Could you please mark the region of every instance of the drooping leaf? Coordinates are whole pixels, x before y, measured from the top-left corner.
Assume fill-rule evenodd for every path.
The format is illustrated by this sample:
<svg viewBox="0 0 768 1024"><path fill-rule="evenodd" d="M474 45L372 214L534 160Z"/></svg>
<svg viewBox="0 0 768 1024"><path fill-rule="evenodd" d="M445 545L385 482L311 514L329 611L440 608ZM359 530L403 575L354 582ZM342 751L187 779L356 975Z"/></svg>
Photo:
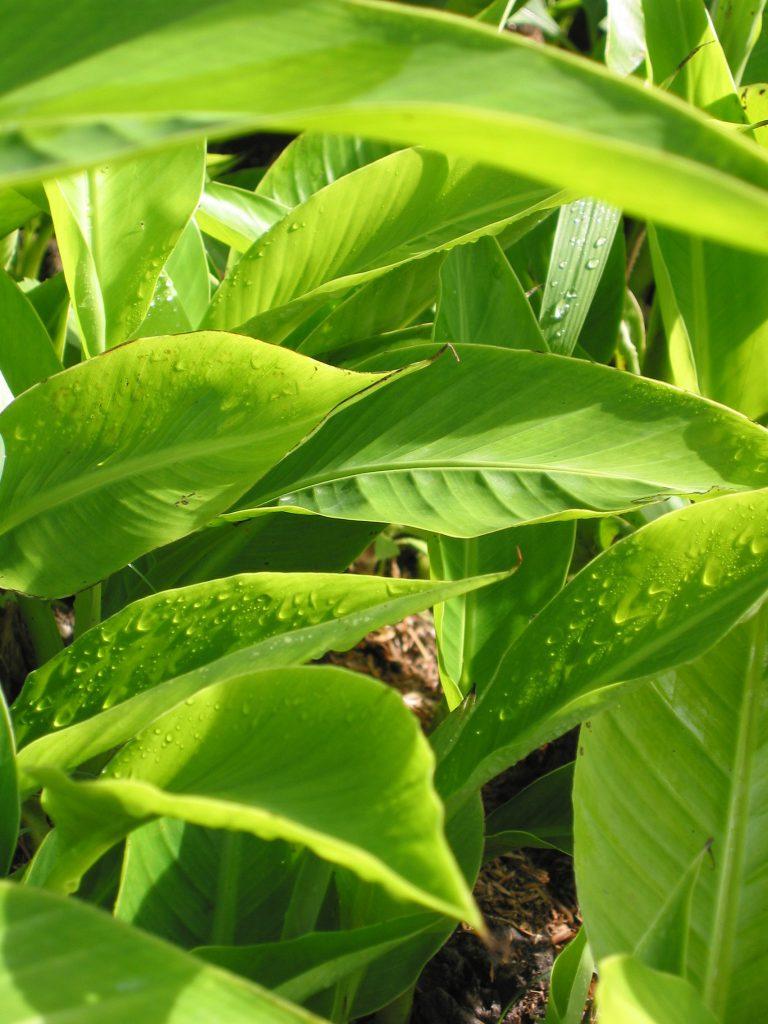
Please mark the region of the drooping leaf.
<svg viewBox="0 0 768 1024"><path fill-rule="evenodd" d="M208 1024L213 1018L222 1024L243 1024L257 1020L266 1024L320 1024L319 1018L289 1004L269 992L115 920L79 901L69 900L28 887L0 881L0 932L4 953L0 966L0 1000L4 1024L23 1024L33 1019L45 1024L68 1017L84 1024L122 1024L134 1017L150 1024Z"/></svg>
<svg viewBox="0 0 768 1024"><path fill-rule="evenodd" d="M531 750L629 692L626 683L691 661L713 644L768 590L768 490L709 500L666 515L615 544L586 567L546 606L501 660L496 675L463 714L448 719L433 735L438 757L438 791L455 802Z"/></svg>
<svg viewBox="0 0 768 1024"><path fill-rule="evenodd" d="M380 378L335 369L250 339L215 332L142 340L56 375L23 395L0 415L0 430L6 445L5 471L0 482L0 584L43 596L61 596L82 589L152 548L194 531L228 506L339 403ZM88 545L76 541L88 529ZM95 528L107 520L109 529Z"/></svg>
<svg viewBox="0 0 768 1024"><path fill-rule="evenodd" d="M218 679L246 676L252 669L301 664L334 649L347 649L370 631L472 588L496 581L497 577L451 583L311 574L265 574L231 578L164 593L136 602L86 634L30 676L14 708L17 727L25 743L19 757L22 770L39 764L72 767L129 739L138 730Z"/></svg>
<svg viewBox="0 0 768 1024"><path fill-rule="evenodd" d="M335 417L271 471L237 503L243 510L275 499L338 518L398 523L459 537L474 536L520 524L630 508L664 496L761 485L766 478L768 434L742 417L662 384L580 361L519 350L459 345L460 363L446 354L416 378L405 379Z"/></svg>
<svg viewBox="0 0 768 1024"><path fill-rule="evenodd" d="M205 826L244 830L267 839L282 838L307 845L315 853L430 909L479 924L482 920L442 833L442 809L431 785L433 758L415 720L394 691L370 678L328 667L271 670L219 683L157 720L154 727L138 734L113 760L98 782L75 783L53 768L33 770L45 787L44 804L55 823L58 855L44 884L52 888L70 888L97 857L138 825L160 816L173 816Z"/></svg>
<svg viewBox="0 0 768 1024"><path fill-rule="evenodd" d="M593 194L631 213L749 248L768 249L765 220L768 161L747 143L632 80L619 80L599 66L462 19L438 18L429 12L341 0L286 0L277 10L271 0L259 0L245 10L234 0L211 6L204 0L172 0L159 19L153 0L138 0L113 25L93 29L88 0L78 0L54 18L44 0L36 0L15 11L6 28L6 60L0 85L0 124L4 124L2 183L47 176L191 134L240 134L250 128L306 129L360 134L435 147L445 146L472 159L500 164L585 195ZM35 59L31 59L27 40L36 39ZM58 54L69 55L62 68Z"/></svg>
<svg viewBox="0 0 768 1024"><path fill-rule="evenodd" d="M92 355L126 341L140 325L148 311L158 277L195 208L202 188L204 148L196 143L114 164L103 164L91 170L47 183L46 190L68 287L88 355Z"/></svg>
<svg viewBox="0 0 768 1024"><path fill-rule="evenodd" d="M688 942L683 971L721 1021L744 1021L763 1005L766 954L761 932L767 904L762 874L766 856L763 822L766 775L766 726L763 696L766 678L766 606L690 665L660 675L605 714L597 716L583 735L584 754L576 766L576 843L580 898L590 924L590 937L598 956L633 951L652 921L657 918L692 862L707 848L691 898ZM632 922L615 913L615 905L631 890L633 905ZM763 537L751 539L756 562L766 546ZM593 788L597 772L602 784Z"/></svg>

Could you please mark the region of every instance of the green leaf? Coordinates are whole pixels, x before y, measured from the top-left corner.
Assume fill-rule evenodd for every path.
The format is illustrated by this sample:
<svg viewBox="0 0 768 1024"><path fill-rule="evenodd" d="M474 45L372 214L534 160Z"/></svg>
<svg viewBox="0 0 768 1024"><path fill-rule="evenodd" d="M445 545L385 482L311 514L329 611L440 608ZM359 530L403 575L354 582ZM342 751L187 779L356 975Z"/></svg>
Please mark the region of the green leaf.
<svg viewBox="0 0 768 1024"><path fill-rule="evenodd" d="M449 718L433 736L438 756L437 789L454 803L534 748L626 694L628 682L685 664L714 643L768 590L768 490L709 500L666 515L615 544L581 571L538 616L510 648L491 681L462 715ZM589 934L599 957L602 946Z"/></svg>
<svg viewBox="0 0 768 1024"><path fill-rule="evenodd" d="M4 952L0 972L0 999L5 1024L21 1024L33 1020L48 1024L66 1017L84 1024L122 1024L135 1017L149 1024L207 1024L214 1019L221 1024L244 1024L258 1020L260 1024L320 1024L320 1019L233 975L228 974L139 931L130 928L78 901L65 899L27 887L0 882L0 931Z"/></svg>
<svg viewBox="0 0 768 1024"><path fill-rule="evenodd" d="M665 385L578 360L518 350L459 345L460 364L446 354L416 378L405 379L332 419L269 473L237 505L244 509L275 500L341 518L402 524L467 538L519 524L632 508L665 495L703 493L709 490L759 486L766 480L768 433L740 416Z"/></svg>
<svg viewBox="0 0 768 1024"><path fill-rule="evenodd" d="M606 30L605 61L610 69L621 75L629 75L643 63L646 55L643 10L643 0L607 0L608 9Z"/></svg>
<svg viewBox="0 0 768 1024"><path fill-rule="evenodd" d="M44 884L69 889L98 857L132 829L156 816L173 816L205 826L243 830L268 839L283 838L306 845L318 855L384 886L393 894L480 926L482 921L442 833L442 809L431 785L433 759L416 721L393 690L369 678L331 667L271 670L221 682L157 720L154 727L138 734L113 760L98 782L73 783L55 769L34 769L34 773L45 786L44 804L57 827L58 856Z"/></svg>
<svg viewBox="0 0 768 1024"><path fill-rule="evenodd" d="M202 231L240 253L246 252L252 244L288 213L288 209L271 199L235 186L209 181L205 186L194 218Z"/></svg>
<svg viewBox="0 0 768 1024"><path fill-rule="evenodd" d="M0 194L0 237L4 237L40 213L40 208L26 196L14 189L1 189Z"/></svg>
<svg viewBox="0 0 768 1024"><path fill-rule="evenodd" d="M485 841L484 860L488 861L517 848L539 848L558 849L567 854L572 854L573 838L572 788L575 763L571 762L543 775L488 815L485 826L486 837Z"/></svg>
<svg viewBox="0 0 768 1024"><path fill-rule="evenodd" d="M551 350L569 356L573 351L596 292L611 251L614 237L621 218L620 210L590 198L577 200L561 208L542 300L540 318L543 333Z"/></svg>
<svg viewBox="0 0 768 1024"><path fill-rule="evenodd" d="M205 828L170 818L162 818L136 829L126 840L114 916L186 948L212 943L253 943L278 937L285 888L294 880L299 850L283 841L268 842L246 833ZM246 974L234 964L237 973ZM265 984L273 989L270 979Z"/></svg>
<svg viewBox="0 0 768 1024"><path fill-rule="evenodd" d="M497 580L497 576L453 583L385 579L377 577L307 574L264 574L219 580L149 597L130 606L87 633L31 675L14 707L15 722L25 745L19 756L22 769L42 764L70 768L125 741L157 717L219 679L247 675L255 668L302 664L333 649L348 649L371 630L396 621L452 596Z"/></svg>
<svg viewBox="0 0 768 1024"><path fill-rule="evenodd" d="M197 225L189 222L159 276L146 317L134 337L147 337L189 332L198 326L209 304L210 298L210 284L205 247Z"/></svg>
<svg viewBox="0 0 768 1024"><path fill-rule="evenodd" d="M140 325L148 311L158 277L195 208L202 188L204 148L197 143L120 163L102 165L71 177L46 183L46 190L67 283L87 353L91 355L126 341Z"/></svg>
<svg viewBox="0 0 768 1024"><path fill-rule="evenodd" d="M0 585L44 596L62 596L85 587L152 548L194 531L227 507L338 404L381 378L338 370L249 339L217 332L142 340L54 376L17 399L0 416L0 430L6 445L5 471L0 482ZM110 529L94 528L107 521Z"/></svg>
<svg viewBox="0 0 768 1024"><path fill-rule="evenodd" d="M714 13L714 26L733 73L736 84L740 83L751 53L760 35L762 26L766 0L755 0L751 3L744 4L734 0L719 0Z"/></svg>
<svg viewBox="0 0 768 1024"><path fill-rule="evenodd" d="M547 351L547 345L520 283L496 240L492 238L482 238L472 244L463 245L452 250L445 259L440 272L440 298L434 328L435 342L474 343Z"/></svg>
<svg viewBox="0 0 768 1024"><path fill-rule="evenodd" d="M14 737L12 725L4 695L0 689L0 874L6 874L10 868L17 844L20 816L20 808Z"/></svg>
<svg viewBox="0 0 768 1024"><path fill-rule="evenodd" d="M711 844L709 839L700 852L696 854L677 883L670 891L657 914L637 944L635 953L648 967L686 977L693 895L698 881L703 859L707 853L711 856Z"/></svg>
<svg viewBox="0 0 768 1024"><path fill-rule="evenodd" d="M602 67L459 18L347 0L288 0L277 11L271 0L259 0L244 10L237 0L223 0L212 9L207 0L172 0L159 20L152 0L137 0L114 25L94 27L89 3L79 0L54 19L42 0L15 11L6 28L7 59L0 82L0 124L4 124L1 183L43 177L194 134L240 134L249 129L300 129L350 133L450 149L480 162L493 162L584 195L593 194L633 214L738 245L765 251L768 162L754 147L635 81L618 80ZM35 38L35 59L30 58L27 40ZM68 53L66 66L56 57Z"/></svg>
<svg viewBox="0 0 768 1024"><path fill-rule="evenodd" d="M280 205L286 212L302 204L314 194L342 177L391 153L395 147L385 143L359 137L342 135L304 133L288 145L269 168L256 189L257 195Z"/></svg>
<svg viewBox="0 0 768 1024"><path fill-rule="evenodd" d="M194 951L204 960L256 981L283 997L301 1003L369 965L385 954L402 946L404 934L417 938L435 928L435 915L421 913L358 928L328 932L313 932L289 941L240 946L208 946Z"/></svg>
<svg viewBox="0 0 768 1024"><path fill-rule="evenodd" d="M717 1024L717 1019L704 1005L693 987L684 979L649 968L633 956L611 956L599 963L598 1005L602 1024Z"/></svg>
<svg viewBox="0 0 768 1024"><path fill-rule="evenodd" d="M582 738L584 754L578 761L576 784L576 843L580 898L590 927L590 939L598 956L631 951L663 908L693 859L711 844L711 854L704 857L691 901L689 941L684 972L719 1019L725 1022L746 1020L763 1005L766 952L761 933L768 903L762 873L767 851L762 821L766 771L766 715L762 696L765 690L768 610L765 606L690 665L661 675L593 722ZM615 912L615 906L631 891L633 910L631 922ZM652 813L653 828L645 826Z"/></svg>
<svg viewBox="0 0 768 1024"><path fill-rule="evenodd" d="M311 514L297 514L289 508L263 509L251 519L228 522L218 518L212 525L150 553L111 577L104 586L102 609L105 618L132 601L160 591L221 578L239 573L274 572L342 572L373 541L380 529L378 524L345 522Z"/></svg>
<svg viewBox="0 0 768 1024"><path fill-rule="evenodd" d="M439 252L430 256L402 264L356 289L338 304L329 304L328 313L306 333L301 331L290 338L288 343L304 354L337 363L359 354L367 356L376 351L376 345L390 347L390 339L377 336L406 328L427 307L434 303L438 288L438 275L445 256ZM376 343L371 341L376 336Z"/></svg>
<svg viewBox="0 0 768 1024"><path fill-rule="evenodd" d="M214 296L204 326L217 329L234 329L265 340L281 341L321 305L403 263L470 240L484 233L498 233L507 225L554 203L553 190L537 183L461 159L452 160L437 152L406 148L356 170L309 197L275 225L242 256Z"/></svg>
<svg viewBox="0 0 768 1024"><path fill-rule="evenodd" d="M62 367L54 352L49 335L31 303L15 282L0 269L0 372L14 395L19 394L47 376L57 373Z"/></svg>
<svg viewBox="0 0 768 1024"><path fill-rule="evenodd" d="M464 540L440 536L431 536L429 544L431 571L440 579L454 579L517 567L512 575L480 593L461 596L440 605L435 614L442 685L450 707L455 707L474 686L480 691L494 673L499 660L509 645L527 626L530 620L563 586L571 559L575 532L572 524L549 523L500 531L481 537Z"/></svg>
<svg viewBox="0 0 768 1024"><path fill-rule="evenodd" d="M557 957L552 969L549 992L546 1018L543 1024L581 1024L584 1014L585 1005L594 972L594 963L584 927Z"/></svg>
<svg viewBox="0 0 768 1024"><path fill-rule="evenodd" d="M764 283L768 269L766 258L666 230L657 230L652 250L674 381L757 419L768 411L768 300ZM647 4L648 47L657 81L682 60L696 46L701 46L676 77L672 87L699 106L724 108L719 115L740 121L742 113L725 58L702 4L696 0L674 0L679 8L678 17L670 21L667 3Z"/></svg>

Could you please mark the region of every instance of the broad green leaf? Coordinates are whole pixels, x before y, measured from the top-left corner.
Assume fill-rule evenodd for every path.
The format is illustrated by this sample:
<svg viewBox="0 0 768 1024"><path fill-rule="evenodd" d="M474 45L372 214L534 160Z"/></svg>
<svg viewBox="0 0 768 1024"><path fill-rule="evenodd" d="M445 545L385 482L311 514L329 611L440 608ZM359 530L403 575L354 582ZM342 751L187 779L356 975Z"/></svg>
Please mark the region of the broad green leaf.
<svg viewBox="0 0 768 1024"><path fill-rule="evenodd" d="M368 356L376 348L368 339L405 328L427 307L434 303L438 288L438 275L445 256L439 252L430 256L402 264L356 289L342 301L329 307L328 314L304 336L297 341L295 335L289 339L290 346L310 356L337 363L346 359L350 352L360 351ZM386 338L377 338L378 345L386 345Z"/></svg>
<svg viewBox="0 0 768 1024"><path fill-rule="evenodd" d="M749 248L767 249L768 161L749 144L634 80L618 80L602 67L469 21L391 5L338 0L259 0L244 7L236 0L171 0L159 19L153 0L136 0L113 25L94 28L89 0L76 0L54 19L45 0L35 0L9 17L5 35L7 57L0 82L0 119L3 157L0 184L44 177L191 135L241 134L250 128L352 133L452 150L473 160L496 163L584 195L593 194L630 213ZM27 47L35 39L34 60Z"/></svg>
<svg viewBox="0 0 768 1024"><path fill-rule="evenodd" d="M672 888L635 948L635 953L648 967L686 977L693 896L705 855L711 855L711 843L709 839L700 852L695 855L676 885Z"/></svg>
<svg viewBox="0 0 768 1024"><path fill-rule="evenodd" d="M73 176L48 182L46 190L67 283L87 352L90 356L126 341L140 325L148 311L158 277L195 208L202 188L204 149L200 144L190 144L116 164L105 164Z"/></svg>
<svg viewBox="0 0 768 1024"><path fill-rule="evenodd" d="M244 189L218 182L208 182L205 186L194 218L202 231L240 253L246 252L253 243L289 212L287 208L269 198Z"/></svg>
<svg viewBox="0 0 768 1024"><path fill-rule="evenodd" d="M238 944L261 942L279 937L282 907L280 899L295 873L299 849L281 841L267 842L247 833L205 828L170 818L162 818L136 829L126 840L118 894L115 904L115 916L185 948L206 944ZM277 913L272 909L277 899ZM232 964L237 973L244 973Z"/></svg>
<svg viewBox="0 0 768 1024"><path fill-rule="evenodd" d="M399 523L463 538L520 524L631 508L666 495L760 486L768 472L768 433L738 415L668 386L582 361L524 351L477 346L458 346L461 363L446 354L416 378L407 378L335 417L271 471L237 504L243 510L275 499L339 518Z"/></svg>
<svg viewBox="0 0 768 1024"><path fill-rule="evenodd" d="M542 300L540 319L543 333L551 350L569 356L574 349L606 265L621 216L620 210L590 198L577 200L561 208Z"/></svg>
<svg viewBox="0 0 768 1024"><path fill-rule="evenodd" d="M354 136L304 133L287 146L268 169L256 189L258 196L278 204L287 212L303 203L314 194L344 176L389 154L394 148L388 144Z"/></svg>
<svg viewBox="0 0 768 1024"><path fill-rule="evenodd" d="M194 951L204 960L256 981L277 994L302 1004L310 997L324 991L403 944L403 936L420 937L435 928L435 915L421 913L358 928L328 932L312 932L292 940L248 946L209 946Z"/></svg>
<svg viewBox="0 0 768 1024"><path fill-rule="evenodd" d="M755 140L765 147L768 143L768 127L765 123L768 119L768 86L763 82L741 88L739 94L740 100L745 113L745 118L750 125L760 125L752 130Z"/></svg>
<svg viewBox="0 0 768 1024"><path fill-rule="evenodd" d="M736 83L740 83L751 53L760 35L767 0L753 0L749 3L744 3L737 0L719 0L714 12L714 26L733 73Z"/></svg>
<svg viewBox="0 0 768 1024"><path fill-rule="evenodd" d="M349 1018L356 1019L379 1010L413 987L426 964L444 944L455 929L455 922L443 916L433 915L434 925L430 931L413 930L413 914L419 909L416 905L394 900L380 888L363 883L346 872L336 872L336 885L340 895L340 916L345 927L362 927L395 917L400 919L403 930L401 945L382 955L367 970L340 982L337 995ZM473 886L481 865L483 822L483 809L479 794L474 794L446 825L446 834L455 858L469 886Z"/></svg>
<svg viewBox="0 0 768 1024"><path fill-rule="evenodd" d="M492 238L482 238L474 243L455 248L447 255L440 272L440 296L434 330L435 341L474 343L547 351L547 345L520 283L496 240Z"/></svg>
<svg viewBox="0 0 768 1024"><path fill-rule="evenodd" d="M544 1024L581 1024L584 1014L585 1005L594 972L594 963L584 927L582 927L577 935L556 958L551 975L547 1011Z"/></svg>
<svg viewBox="0 0 768 1024"><path fill-rule="evenodd" d="M431 785L433 761L429 746L397 693L370 678L329 667L272 670L218 683L156 721L155 726L142 732L116 756L98 782L74 783L56 769L34 769L45 789L44 806L55 823L59 855L45 883L52 888L70 888L92 862L134 828L155 817L170 816L206 826L247 831L266 839L281 838L306 845L321 857L352 870L366 880L384 885L393 894L482 927L482 920L442 833L442 808Z"/></svg>
<svg viewBox="0 0 768 1024"><path fill-rule="evenodd" d="M590 358L598 362L610 363L622 340L622 321L628 294L626 283L627 259L626 245L623 231L617 231L606 259L605 265L578 339L577 348L587 353ZM634 304L632 311L644 331L643 314ZM637 340L637 330L631 337ZM642 354L641 347L635 350Z"/></svg>
<svg viewBox="0 0 768 1024"><path fill-rule="evenodd" d="M13 728L4 695L0 689L0 874L7 874L17 845L20 814L19 794Z"/></svg>
<svg viewBox="0 0 768 1024"><path fill-rule="evenodd" d="M743 114L736 96L733 77L704 3L700 0L643 0L646 43L653 81L722 120L743 124Z"/></svg>
<svg viewBox="0 0 768 1024"><path fill-rule="evenodd" d="M217 329L237 328L257 338L279 342L321 305L399 265L489 233L497 233L509 223L528 216L554 203L554 191L540 184L462 159L449 159L438 152L406 148L356 170L309 197L275 225L242 256L214 296L204 326Z"/></svg>
<svg viewBox="0 0 768 1024"><path fill-rule="evenodd" d="M254 669L299 664L321 656L331 649L348 649L371 630L396 621L450 597L497 580L498 576L453 583L385 579L377 577L309 574L261 574L214 581L142 599L85 634L30 676L13 710L20 735L27 741L19 756L22 769L44 763L70 768L131 738L134 733L216 680L247 675Z"/></svg>
<svg viewBox="0 0 768 1024"><path fill-rule="evenodd" d="M693 859L711 844L711 854L704 857L692 897L685 973L720 1020L738 1022L761 1013L765 994L766 952L762 933L768 898L763 873L766 856L764 797L768 772L765 704L768 606L763 608L690 665L662 674L607 713L597 716L582 737L584 755L578 760L576 786L576 843L580 898L590 929L590 939L599 957L632 951L652 921L658 916ZM615 907L631 891L633 910L631 922L616 914ZM756 562L766 544L755 538Z"/></svg>
<svg viewBox="0 0 768 1024"><path fill-rule="evenodd" d="M627 692L626 683L689 662L714 643L768 590L768 490L708 500L662 517L615 544L586 567L539 614L501 660L495 676L463 714L450 717L433 735L438 757L438 790L453 803L543 742L558 735ZM590 936L599 958L602 947Z"/></svg>
<svg viewBox="0 0 768 1024"><path fill-rule="evenodd" d="M0 269L0 372L15 396L44 378L60 371L62 367L54 352L49 335L31 303L15 282Z"/></svg>
<svg viewBox="0 0 768 1024"><path fill-rule="evenodd" d="M658 229L652 251L675 382L757 418L768 412L768 299L763 285L768 269L765 257L706 242L692 236ZM714 34L703 4L696 0L674 0L679 10L671 31L668 4L646 0L648 48L658 82L696 46L700 47L675 78L671 87L697 105L719 110L721 115L737 121L743 117L726 60Z"/></svg>
<svg viewBox="0 0 768 1024"><path fill-rule="evenodd" d="M601 1024L698 1024L717 1024L717 1019L705 1006L693 987L682 978L651 969L632 956L611 956L599 963L598 1004Z"/></svg>
<svg viewBox="0 0 768 1024"><path fill-rule="evenodd" d="M643 63L646 55L643 10L643 0L607 0L608 9L606 31L605 62L610 69L621 75L629 75Z"/></svg>
<svg viewBox="0 0 768 1024"><path fill-rule="evenodd" d="M572 792L574 765L573 761L540 777L488 815L485 826L486 835L484 857L486 861L515 849L528 847L558 849L568 854L572 854L573 838Z"/></svg>
<svg viewBox="0 0 768 1024"><path fill-rule="evenodd" d="M0 433L5 441L6 463L0 486L0 585L44 596L61 596L86 587L146 551L194 531L227 507L338 404L381 378L338 370L250 339L215 332L142 340L56 375L23 395L0 415Z"/></svg>
<svg viewBox="0 0 768 1024"><path fill-rule="evenodd" d="M68 900L31 888L0 882L0 932L4 953L0 967L0 1002L4 1024L25 1024L32 1020L45 1024L65 1019L77 1020L78 1024L122 1024L134 1018L150 1024L209 1024L214 1019L220 1024L312 1024L320 1024L319 1018L287 1003L271 993L115 920L77 900Z"/></svg>
<svg viewBox="0 0 768 1024"><path fill-rule="evenodd" d="M193 222L189 222L159 276L145 319L133 337L143 337L187 333L198 326L208 306L210 299L210 285L206 252L199 229Z"/></svg>
<svg viewBox="0 0 768 1024"><path fill-rule="evenodd" d="M478 538L458 539L442 536L431 536L429 544L431 571L439 579L457 579L479 574L515 568L513 575L480 593L464 595L440 605L435 614L442 685L450 707L456 707L472 688L481 690L494 673L500 658L514 638L524 631L530 620L563 586L573 550L574 526L567 523L549 523L504 530Z"/></svg>
<svg viewBox="0 0 768 1024"><path fill-rule="evenodd" d="M149 553L109 578L103 589L102 609L104 616L110 615L134 600L161 591L242 573L269 572L342 572L372 542L379 531L378 524L345 522L311 514L296 514L288 508L264 509L251 519L234 522L215 520L212 525Z"/></svg>
<svg viewBox="0 0 768 1024"><path fill-rule="evenodd" d="M0 237L4 237L17 228L22 226L26 222L40 213L40 208L26 196L14 189L0 189Z"/></svg>

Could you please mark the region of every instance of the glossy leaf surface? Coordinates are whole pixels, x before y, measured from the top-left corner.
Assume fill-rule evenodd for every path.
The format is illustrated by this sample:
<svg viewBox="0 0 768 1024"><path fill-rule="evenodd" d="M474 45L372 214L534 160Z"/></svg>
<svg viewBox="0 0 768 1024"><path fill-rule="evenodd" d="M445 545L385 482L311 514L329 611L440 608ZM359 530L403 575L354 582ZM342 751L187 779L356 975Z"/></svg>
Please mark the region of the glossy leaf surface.
<svg viewBox="0 0 768 1024"><path fill-rule="evenodd" d="M89 585L152 548L191 532L222 511L338 404L375 381L376 377L333 369L275 347L236 336L201 334L140 340L54 376L20 398L0 415L0 428L6 447L5 471L0 482L0 584L42 596L66 595ZM84 527L90 531L88 547L74 541ZM109 529L88 529L103 519L109 520Z"/></svg>
<svg viewBox="0 0 768 1024"><path fill-rule="evenodd" d="M727 410L652 381L577 360L517 350L459 345L459 364L447 353L417 377L407 378L335 417L266 476L237 504L244 509L275 499L341 518L398 523L467 538L520 524L630 508L666 494L683 494L762 485L768 471L768 433Z"/></svg>

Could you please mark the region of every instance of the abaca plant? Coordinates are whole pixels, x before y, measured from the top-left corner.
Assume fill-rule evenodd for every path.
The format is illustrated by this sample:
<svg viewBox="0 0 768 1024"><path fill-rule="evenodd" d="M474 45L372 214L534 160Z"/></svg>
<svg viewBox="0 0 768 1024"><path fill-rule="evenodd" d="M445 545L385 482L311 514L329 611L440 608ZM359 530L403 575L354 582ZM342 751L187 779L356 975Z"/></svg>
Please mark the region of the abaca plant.
<svg viewBox="0 0 768 1024"><path fill-rule="evenodd" d="M580 1022L596 960L600 1020L732 1022L759 1016L766 994L764 802L768 560L768 173L762 4L621 0L580 5L585 54L566 52L573 5L457 4L458 14L366 0L137 1L107 20L88 0L58 7L36 0L8 11L0 93L0 370L7 394L0 420L0 584L23 620L35 667L0 703L1 1024L34 1020L343 1022L402 1006L425 964L461 920L485 934L471 890L482 860L530 844L573 851L584 927L554 966L547 1021ZM439 725L426 738L396 694L374 679L316 662L382 626L433 607L444 705ZM581 724L578 757L483 818L480 788L540 745ZM429 553L431 579L392 579L343 572L391 524L421 537ZM257 130L295 135L268 168L236 168L217 141ZM552 37L546 44L495 30L499 22L535 16ZM64 647L53 610L74 597L74 639ZM61 269L42 264L53 236Z"/></svg>

